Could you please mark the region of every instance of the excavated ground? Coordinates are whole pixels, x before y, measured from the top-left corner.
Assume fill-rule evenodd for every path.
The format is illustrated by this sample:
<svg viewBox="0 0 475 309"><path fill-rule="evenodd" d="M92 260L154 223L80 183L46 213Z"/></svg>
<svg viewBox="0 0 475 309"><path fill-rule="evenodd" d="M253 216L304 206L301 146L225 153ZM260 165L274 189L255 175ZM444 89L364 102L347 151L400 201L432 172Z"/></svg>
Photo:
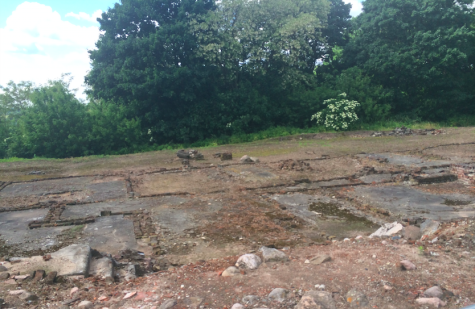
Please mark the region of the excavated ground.
<svg viewBox="0 0 475 309"><path fill-rule="evenodd" d="M0 263L8 269L10 277L0 281L0 296L5 302L4 308L75 308L81 301L89 300L98 308L158 308L167 299L175 299L178 303L174 308L229 308L247 295L257 295L260 301L249 307L264 308L294 308L305 292L323 284L332 295L336 308L350 308L345 295L353 288L363 291L369 300L368 308L416 308L415 299L427 288L438 285L444 289L448 308L458 308L475 302L475 225L475 130L471 128L446 129L437 135L421 135L372 137L370 132L353 132L342 134L312 134L201 150L206 160L194 161L187 167L170 151L100 158L77 158L0 164ZM37 268L46 270L48 261L38 264L35 256L45 256L73 244L92 248L91 268L99 257L113 258L116 275L112 282L92 274L85 278L59 274L52 284L21 278ZM367 238L384 223L397 221L406 226L417 225L429 219L442 222L437 231L438 242L431 242L432 238ZM262 246L282 250L289 258L289 262L265 263L256 270L246 270L233 277L223 277L219 274L245 253L257 253ZM271 303L265 296L275 288L285 288L291 292L283 303ZM307 264L305 260L324 253L333 257L330 262L319 265ZM416 271L401 271L398 261L408 259L417 265ZM23 299L11 292L21 289L34 293L39 299ZM221 161L212 154L226 151L233 152L234 161ZM260 159L259 163L240 163L239 158L246 154ZM136 264L136 278L126 277L129 264ZM137 259L124 256L125 252L135 252ZM122 299L127 292L138 292L127 299ZM78 287L79 291L70 296L72 287Z"/></svg>

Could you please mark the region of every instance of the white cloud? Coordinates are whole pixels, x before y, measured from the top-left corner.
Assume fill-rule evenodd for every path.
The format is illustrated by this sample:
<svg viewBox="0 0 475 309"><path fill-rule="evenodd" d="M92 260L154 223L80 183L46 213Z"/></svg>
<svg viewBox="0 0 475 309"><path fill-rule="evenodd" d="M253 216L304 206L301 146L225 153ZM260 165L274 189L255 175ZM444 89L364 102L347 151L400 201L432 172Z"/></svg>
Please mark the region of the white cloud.
<svg viewBox="0 0 475 309"><path fill-rule="evenodd" d="M361 14L363 7L362 3L358 0L342 0L346 3L350 3L352 6L352 8L350 12L350 15L354 17L360 14Z"/></svg>
<svg viewBox="0 0 475 309"><path fill-rule="evenodd" d="M4 85L11 80L18 82L24 80L32 81L39 85L51 79L59 79L61 74L70 72L74 78L72 87L81 90L76 94L84 99L83 89L84 76L90 68L90 63L87 50L94 48L99 35L99 30L98 26L84 27L78 26L62 19L58 12L53 11L51 7L37 3L24 2L18 6L7 20L5 28L0 28L0 85Z"/></svg>
<svg viewBox="0 0 475 309"><path fill-rule="evenodd" d="M96 10L92 15L86 14L88 13L81 12L77 14L72 12L66 14L65 16L67 17L71 17L75 18L79 20L85 20L90 22L97 23L97 18L101 17L102 13L102 11L101 10Z"/></svg>

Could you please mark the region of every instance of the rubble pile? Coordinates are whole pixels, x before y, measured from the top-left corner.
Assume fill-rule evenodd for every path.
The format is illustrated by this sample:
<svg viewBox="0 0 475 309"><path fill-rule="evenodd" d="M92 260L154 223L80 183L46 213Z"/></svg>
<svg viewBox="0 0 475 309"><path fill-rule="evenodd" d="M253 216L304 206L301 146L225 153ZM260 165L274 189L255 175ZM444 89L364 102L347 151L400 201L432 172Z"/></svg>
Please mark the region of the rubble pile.
<svg viewBox="0 0 475 309"><path fill-rule="evenodd" d="M180 150L176 154L178 158L183 159L202 160L204 160L204 155L196 150L191 149L189 150L182 150L184 149Z"/></svg>
<svg viewBox="0 0 475 309"><path fill-rule="evenodd" d="M398 127L391 131L380 131L374 132L371 136L375 137L388 136L397 136L418 135L434 135L445 134L447 133L443 130L429 129L411 129L404 126L402 127Z"/></svg>
<svg viewBox="0 0 475 309"><path fill-rule="evenodd" d="M296 160L290 159L284 161L278 165L279 170L284 170L303 171L312 171L313 169L310 165L310 164L301 160Z"/></svg>

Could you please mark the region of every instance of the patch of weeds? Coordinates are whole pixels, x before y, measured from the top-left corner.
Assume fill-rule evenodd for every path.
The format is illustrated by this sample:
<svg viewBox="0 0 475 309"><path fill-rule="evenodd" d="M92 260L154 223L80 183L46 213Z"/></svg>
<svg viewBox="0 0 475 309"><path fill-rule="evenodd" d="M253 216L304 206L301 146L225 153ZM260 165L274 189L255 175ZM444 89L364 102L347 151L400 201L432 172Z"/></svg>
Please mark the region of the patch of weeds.
<svg viewBox="0 0 475 309"><path fill-rule="evenodd" d="M450 199L445 199L444 204L448 206L463 206L468 205L472 203L472 201L453 200Z"/></svg>

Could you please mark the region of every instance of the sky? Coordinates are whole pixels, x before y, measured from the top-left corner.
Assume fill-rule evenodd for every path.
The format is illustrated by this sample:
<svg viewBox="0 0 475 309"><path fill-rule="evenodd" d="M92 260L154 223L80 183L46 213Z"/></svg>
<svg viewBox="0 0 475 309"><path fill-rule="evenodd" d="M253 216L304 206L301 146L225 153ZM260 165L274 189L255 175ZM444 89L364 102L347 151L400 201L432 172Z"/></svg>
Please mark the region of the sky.
<svg viewBox="0 0 475 309"><path fill-rule="evenodd" d="M99 25L96 18L101 16L102 12L113 6L118 0L82 0L78 1L64 0L37 0L39 2L15 0L0 0L0 85L4 86L11 80L17 83L21 81L31 81L38 85L43 84L50 80L59 79L62 73L70 73L73 78L71 87L78 90L76 96L85 100L84 89L84 77L90 69L90 63L87 51L95 48L95 43L99 37ZM344 2L353 4L351 15L356 16L361 12L362 6L359 0L344 0Z"/></svg>

